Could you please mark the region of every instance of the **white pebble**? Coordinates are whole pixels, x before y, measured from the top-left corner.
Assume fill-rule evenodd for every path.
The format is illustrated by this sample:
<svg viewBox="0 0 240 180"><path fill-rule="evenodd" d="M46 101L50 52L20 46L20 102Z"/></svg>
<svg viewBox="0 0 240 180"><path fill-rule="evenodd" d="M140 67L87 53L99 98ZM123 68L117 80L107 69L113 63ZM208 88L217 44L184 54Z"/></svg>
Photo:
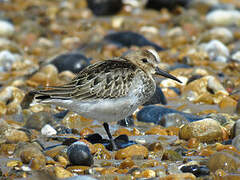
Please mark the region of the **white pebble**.
<svg viewBox="0 0 240 180"><path fill-rule="evenodd" d="M2 20L0 20L0 36L7 37L13 35L13 34L15 30L14 26L9 22Z"/></svg>
<svg viewBox="0 0 240 180"><path fill-rule="evenodd" d="M50 136L58 134L57 133L57 132L51 125L47 124L41 129L41 134L46 136Z"/></svg>
<svg viewBox="0 0 240 180"><path fill-rule="evenodd" d="M4 51L0 51L0 72L6 71L10 70L13 63L14 62L18 60L20 60L20 56L18 54L14 54L10 52L7 50L2 50Z"/></svg>
<svg viewBox="0 0 240 180"><path fill-rule="evenodd" d="M207 14L206 16L206 20L210 25L217 26L221 26L221 25L225 26L232 25L236 25L240 26L240 11L236 10L223 10L220 9L213 11Z"/></svg>
<svg viewBox="0 0 240 180"><path fill-rule="evenodd" d="M232 55L232 59L236 61L240 62L240 51L238 51Z"/></svg>
<svg viewBox="0 0 240 180"><path fill-rule="evenodd" d="M200 44L200 49L201 49L208 53L209 58L212 60L218 61L221 62L227 62L228 59L227 58L229 55L229 51L228 49L221 41L217 40L211 40L210 42L206 43Z"/></svg>

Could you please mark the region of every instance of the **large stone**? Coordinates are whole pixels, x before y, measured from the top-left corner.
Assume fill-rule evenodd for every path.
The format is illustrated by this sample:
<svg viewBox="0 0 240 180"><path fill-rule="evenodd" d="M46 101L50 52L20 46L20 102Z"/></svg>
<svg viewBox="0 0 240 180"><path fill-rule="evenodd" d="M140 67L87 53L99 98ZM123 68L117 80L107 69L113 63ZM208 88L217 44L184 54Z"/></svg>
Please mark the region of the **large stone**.
<svg viewBox="0 0 240 180"><path fill-rule="evenodd" d="M137 157L142 157L147 158L148 156L148 150L145 146L139 145L131 145L133 146L129 146L126 148L118 150L115 155L115 159L123 159Z"/></svg>

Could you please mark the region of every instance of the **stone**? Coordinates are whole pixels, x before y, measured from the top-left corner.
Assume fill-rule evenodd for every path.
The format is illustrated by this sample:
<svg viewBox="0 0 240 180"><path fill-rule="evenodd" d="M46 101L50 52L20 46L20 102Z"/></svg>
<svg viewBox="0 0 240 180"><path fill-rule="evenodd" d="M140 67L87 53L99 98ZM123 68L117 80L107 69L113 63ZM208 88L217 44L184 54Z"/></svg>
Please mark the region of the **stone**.
<svg viewBox="0 0 240 180"><path fill-rule="evenodd" d="M203 166L194 165L191 165L187 166L182 166L180 170L185 173L188 172L193 174L197 177L206 176L210 174L210 172L208 168L209 167Z"/></svg>
<svg viewBox="0 0 240 180"><path fill-rule="evenodd" d="M240 51L235 52L234 54L232 54L231 58L235 61L240 62Z"/></svg>
<svg viewBox="0 0 240 180"><path fill-rule="evenodd" d="M159 0L161 1L157 0L148 0L146 6L146 8L149 8L159 10L163 8L166 8L170 10L176 8L177 6L181 6L185 7L192 1L186 0Z"/></svg>
<svg viewBox="0 0 240 180"><path fill-rule="evenodd" d="M240 11L236 10L227 10L219 9L210 12L206 15L206 19L207 23L213 26L226 26L235 25L240 26Z"/></svg>
<svg viewBox="0 0 240 180"><path fill-rule="evenodd" d="M217 40L214 39L207 43L204 43L200 44L200 49L201 49L206 52L207 52L210 59L214 61L223 62L225 62L225 64L228 60L229 54L230 56L229 50L221 41Z"/></svg>
<svg viewBox="0 0 240 180"><path fill-rule="evenodd" d="M161 178L158 179L161 180L171 180L169 179L174 180L180 180L178 179L187 180L196 180L196 176L195 176L191 173L179 173L177 174L171 174Z"/></svg>
<svg viewBox="0 0 240 180"><path fill-rule="evenodd" d="M235 136L232 141L232 145L239 151L240 151L240 134L236 136Z"/></svg>
<svg viewBox="0 0 240 180"><path fill-rule="evenodd" d="M147 158L148 156L148 150L145 146L139 145L133 145L129 146L123 149L118 150L115 155L115 159L119 160L121 159L132 158L140 156L140 157Z"/></svg>
<svg viewBox="0 0 240 180"><path fill-rule="evenodd" d="M57 132L51 125L47 124L46 125L45 124L41 130L41 134L46 136L50 136L58 134L57 133Z"/></svg>
<svg viewBox="0 0 240 180"><path fill-rule="evenodd" d="M216 170L221 169L229 173L232 173L237 172L240 167L240 157L239 153L233 152L235 151L227 150L222 150L224 151L216 152L211 155L208 161L208 166L211 172L215 172Z"/></svg>
<svg viewBox="0 0 240 180"><path fill-rule="evenodd" d="M11 68L13 63L21 59L20 55L19 54L15 54L7 50L4 50L0 51L0 72L6 72L10 70Z"/></svg>
<svg viewBox="0 0 240 180"><path fill-rule="evenodd" d="M73 176L73 174L69 171L65 169L62 167L57 166L54 168L54 172L57 178L68 178Z"/></svg>
<svg viewBox="0 0 240 180"><path fill-rule="evenodd" d="M87 0L88 8L92 10L93 14L97 16L112 15L118 13L121 9L123 5L122 2L122 0Z"/></svg>
<svg viewBox="0 0 240 180"><path fill-rule="evenodd" d="M12 36L14 34L15 30L15 29L14 25L9 22L4 20L0 20L0 38L1 36L4 37Z"/></svg>
<svg viewBox="0 0 240 180"><path fill-rule="evenodd" d="M223 131L221 125L216 121L212 119L208 118L201 120L187 124L180 128L179 136L181 139L188 140L192 138L196 138L198 140L202 142L211 142L218 141L223 139Z"/></svg>
<svg viewBox="0 0 240 180"><path fill-rule="evenodd" d="M75 165L90 166L93 164L93 156L92 156L90 151L87 145L83 142L80 142L78 141L72 144L68 147L67 152L68 158L71 163L71 164Z"/></svg>

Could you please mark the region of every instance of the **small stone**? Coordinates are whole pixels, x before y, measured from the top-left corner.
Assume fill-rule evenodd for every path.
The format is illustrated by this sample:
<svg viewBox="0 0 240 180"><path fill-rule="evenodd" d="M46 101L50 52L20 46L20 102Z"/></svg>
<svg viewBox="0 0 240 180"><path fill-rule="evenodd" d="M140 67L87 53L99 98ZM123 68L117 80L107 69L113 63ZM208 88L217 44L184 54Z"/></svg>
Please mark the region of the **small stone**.
<svg viewBox="0 0 240 180"><path fill-rule="evenodd" d="M188 124L189 122L183 115L176 113L171 113L164 115L161 120L159 124L163 126L164 127L176 126L179 127L183 125L184 124Z"/></svg>
<svg viewBox="0 0 240 180"><path fill-rule="evenodd" d="M132 159L128 159L128 158L124 160L123 160L119 166L120 169L133 168L131 167L135 166L135 164L133 160Z"/></svg>
<svg viewBox="0 0 240 180"><path fill-rule="evenodd" d="M225 112L234 112L235 110L236 104L237 106L237 101L233 99L230 97L227 96L223 98L219 104L219 107Z"/></svg>
<svg viewBox="0 0 240 180"><path fill-rule="evenodd" d="M130 136L132 135L131 131L125 128L121 128L117 130L116 130L114 134L114 136L117 136L125 134L125 135Z"/></svg>
<svg viewBox="0 0 240 180"><path fill-rule="evenodd" d="M66 171L63 167L59 167L57 165L54 169L55 174L57 178L68 178L73 176L73 174L67 170Z"/></svg>
<svg viewBox="0 0 240 180"><path fill-rule="evenodd" d="M177 174L171 174L164 177L160 178L160 180L171 180L169 179L174 180L181 180L179 179L184 180L196 180L196 176L195 176L191 173L179 173Z"/></svg>
<svg viewBox="0 0 240 180"><path fill-rule="evenodd" d="M238 51L234 53L231 57L232 59L238 62L240 62L240 51Z"/></svg>
<svg viewBox="0 0 240 180"><path fill-rule="evenodd" d="M211 172L214 172L219 169L223 169L225 171L229 173L232 173L237 172L237 171L240 167L240 155L237 153L233 151L228 150L224 150L220 152L217 152L211 155L208 161L208 166Z"/></svg>
<svg viewBox="0 0 240 180"><path fill-rule="evenodd" d="M240 119L238 119L234 124L231 130L232 136L232 137L236 137L236 136L240 135Z"/></svg>
<svg viewBox="0 0 240 180"><path fill-rule="evenodd" d="M147 135L168 135L168 134L165 129L164 129L160 126L156 126L152 128L151 128L144 133Z"/></svg>
<svg viewBox="0 0 240 180"><path fill-rule="evenodd" d="M92 128L85 127L87 128L83 128L80 132L80 136L83 137L85 137L90 134L94 134L94 130L90 129Z"/></svg>
<svg viewBox="0 0 240 180"><path fill-rule="evenodd" d="M54 121L53 117L49 112L41 111L36 113L35 113L30 116L27 120L24 126L24 127L28 129L32 129L41 130L45 125L50 124Z"/></svg>
<svg viewBox="0 0 240 180"><path fill-rule="evenodd" d="M122 159L130 158L139 157L147 158L148 156L148 150L145 146L139 145L132 145L130 146L129 146L123 149L118 150L115 155L115 159L119 160Z"/></svg>
<svg viewBox="0 0 240 180"><path fill-rule="evenodd" d="M15 29L13 25L9 22L4 20L0 20L0 36L5 37L7 37L13 35L13 34L15 31Z"/></svg>
<svg viewBox="0 0 240 180"><path fill-rule="evenodd" d="M235 25L240 26L240 12L237 10L227 10L220 9L209 12L206 16L206 20L208 23L209 24L213 26L226 26Z"/></svg>
<svg viewBox="0 0 240 180"><path fill-rule="evenodd" d="M156 172L153 170L147 169L143 171L142 171L140 175L140 177L147 178L152 178L156 177Z"/></svg>
<svg viewBox="0 0 240 180"><path fill-rule="evenodd" d="M0 51L0 72L6 72L10 70L12 66L13 63L21 59L20 56L21 55L15 54L14 54L10 52L7 50L4 50Z"/></svg>
<svg viewBox="0 0 240 180"><path fill-rule="evenodd" d="M227 62L228 60L228 58L229 54L230 54L228 49L221 41L217 40L211 40L210 42L206 43L204 43L200 44L200 48L204 51L208 53L210 59L215 61L222 62Z"/></svg>
<svg viewBox="0 0 240 180"><path fill-rule="evenodd" d="M232 141L232 144L235 148L236 147L237 150L240 151L240 134L236 136L235 136Z"/></svg>
<svg viewBox="0 0 240 180"><path fill-rule="evenodd" d="M183 157L177 152L173 150L165 150L163 155L162 160L178 161L184 160L183 159Z"/></svg>
<svg viewBox="0 0 240 180"><path fill-rule="evenodd" d="M223 138L223 133L221 125L216 121L212 119L209 118L205 119L194 122L187 124L180 128L179 137L182 139L188 140L192 138L195 138L202 142L211 142L224 139Z"/></svg>
<svg viewBox="0 0 240 180"><path fill-rule="evenodd" d="M83 142L81 142L77 141L69 146L67 150L67 154L70 162L74 165L91 166L93 163L93 158L89 149L87 145Z"/></svg>
<svg viewBox="0 0 240 180"><path fill-rule="evenodd" d="M121 9L123 5L122 2L122 0L87 0L88 6L88 8L92 10L93 14L95 14L97 16L112 15L118 13Z"/></svg>
<svg viewBox="0 0 240 180"><path fill-rule="evenodd" d="M58 134L57 133L57 132L51 125L47 124L41 129L41 134L46 136L50 136Z"/></svg>
<svg viewBox="0 0 240 180"><path fill-rule="evenodd" d="M178 6L183 6L183 7L188 5L191 1L187 0L173 0L175 1L162 0L158 1L160 0L149 0L148 2L147 0L146 8L149 8L159 10L163 8L166 8L170 10L173 9Z"/></svg>
<svg viewBox="0 0 240 180"><path fill-rule="evenodd" d="M206 176L210 174L210 172L208 168L204 166L192 165L188 165L190 166L183 166L181 167L181 171L185 173L188 172L192 173L193 174L197 177Z"/></svg>
<svg viewBox="0 0 240 180"><path fill-rule="evenodd" d="M52 158L56 158L57 156L61 154L61 152L65 151L66 147L67 146L61 145L59 146L57 146L49 149L49 147L46 151L45 149L45 154L50 157Z"/></svg>

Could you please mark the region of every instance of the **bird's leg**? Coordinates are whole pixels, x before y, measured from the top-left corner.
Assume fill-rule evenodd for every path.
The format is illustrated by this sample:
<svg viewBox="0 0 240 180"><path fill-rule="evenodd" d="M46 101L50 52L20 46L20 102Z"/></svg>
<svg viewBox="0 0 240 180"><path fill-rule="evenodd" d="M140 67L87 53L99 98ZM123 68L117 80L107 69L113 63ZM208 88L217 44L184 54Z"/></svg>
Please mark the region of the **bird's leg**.
<svg viewBox="0 0 240 180"><path fill-rule="evenodd" d="M112 143L113 151L117 151L118 149L114 141L114 139L113 139L111 134L110 131L108 123L104 122L103 125L106 132L109 138L111 145Z"/></svg>

